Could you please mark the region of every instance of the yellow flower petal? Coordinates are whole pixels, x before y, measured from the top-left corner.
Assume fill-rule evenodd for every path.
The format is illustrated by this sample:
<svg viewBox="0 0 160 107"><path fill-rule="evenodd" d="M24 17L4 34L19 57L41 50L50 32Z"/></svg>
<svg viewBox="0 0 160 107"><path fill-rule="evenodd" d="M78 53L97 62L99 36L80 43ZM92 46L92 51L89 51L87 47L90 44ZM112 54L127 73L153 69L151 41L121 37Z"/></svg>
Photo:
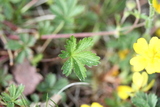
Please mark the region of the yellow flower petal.
<svg viewBox="0 0 160 107"><path fill-rule="evenodd" d="M122 60L126 58L126 57L129 52L129 50L127 49L123 50L120 50L118 53L118 54L120 58L121 60L122 58Z"/></svg>
<svg viewBox="0 0 160 107"><path fill-rule="evenodd" d="M90 107L90 106L86 104L83 104L79 107Z"/></svg>
<svg viewBox="0 0 160 107"><path fill-rule="evenodd" d="M136 53L141 55L145 54L148 49L148 45L147 41L143 38L141 38L137 40L137 43L135 43L134 42L133 47Z"/></svg>
<svg viewBox="0 0 160 107"><path fill-rule="evenodd" d="M160 13L160 5L156 8L156 12L159 13Z"/></svg>
<svg viewBox="0 0 160 107"><path fill-rule="evenodd" d="M160 28L158 28L157 30L156 28L155 35L159 37L160 37Z"/></svg>
<svg viewBox="0 0 160 107"><path fill-rule="evenodd" d="M143 87L143 91L145 91L145 92L152 88L155 82L155 79L153 79L144 89Z"/></svg>
<svg viewBox="0 0 160 107"><path fill-rule="evenodd" d="M156 12L160 13L160 5L157 0L152 0L152 4L153 6L156 11Z"/></svg>
<svg viewBox="0 0 160 107"><path fill-rule="evenodd" d="M148 80L148 74L145 72L143 72L142 75L143 80L142 83L142 87L143 87L147 84Z"/></svg>
<svg viewBox="0 0 160 107"><path fill-rule="evenodd" d="M148 79L148 74L145 72L144 71L141 75L139 72L135 72L132 77L132 80L134 85L133 85L135 90L141 90L139 89L147 85Z"/></svg>
<svg viewBox="0 0 160 107"><path fill-rule="evenodd" d="M150 64L145 68L148 74L152 74L156 72L155 71L153 64Z"/></svg>
<svg viewBox="0 0 160 107"><path fill-rule="evenodd" d="M92 107L103 107L103 106L96 102L93 102L91 106Z"/></svg>
<svg viewBox="0 0 160 107"><path fill-rule="evenodd" d="M152 4L154 8L157 8L158 4L158 1L156 0L152 0Z"/></svg>
<svg viewBox="0 0 160 107"><path fill-rule="evenodd" d="M141 87L143 82L143 78L141 74L139 72L135 72L132 77L133 84L135 85L137 90L139 90Z"/></svg>
<svg viewBox="0 0 160 107"><path fill-rule="evenodd" d="M160 73L160 64L159 66L160 62L160 61L154 61L156 62L152 62L148 63L148 64L145 69L146 69L147 73L150 74L156 73L156 72ZM159 58L159 60L160 60L160 59Z"/></svg>
<svg viewBox="0 0 160 107"><path fill-rule="evenodd" d="M160 50L160 40L156 37L152 37L149 43L149 51L153 51L152 53L154 54L158 51ZM152 54L151 58L153 56ZM151 53L152 52L150 52L150 53Z"/></svg>
<svg viewBox="0 0 160 107"><path fill-rule="evenodd" d="M122 86L118 86L117 89L118 95L121 99L126 100L129 96L132 91L133 91L131 87L124 85L120 85Z"/></svg>
<svg viewBox="0 0 160 107"><path fill-rule="evenodd" d="M138 56L133 57L130 61L130 64L133 65L135 71L140 71L144 69L146 67L147 63L146 59L145 58L138 55Z"/></svg>

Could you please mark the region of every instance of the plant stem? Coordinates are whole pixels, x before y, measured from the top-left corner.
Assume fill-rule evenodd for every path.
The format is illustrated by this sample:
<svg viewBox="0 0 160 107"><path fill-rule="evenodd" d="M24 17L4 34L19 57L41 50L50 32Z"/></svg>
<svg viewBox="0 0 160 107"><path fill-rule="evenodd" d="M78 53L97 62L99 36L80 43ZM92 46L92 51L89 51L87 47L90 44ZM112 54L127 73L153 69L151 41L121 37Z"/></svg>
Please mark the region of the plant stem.
<svg viewBox="0 0 160 107"><path fill-rule="evenodd" d="M43 45L41 49L41 52L43 52L52 40L53 39L50 39L48 38ZM64 26L64 22L61 22L58 26L53 33L53 34L57 34L63 27Z"/></svg>
<svg viewBox="0 0 160 107"><path fill-rule="evenodd" d="M63 91L72 86L77 85L89 85L89 83L83 82L74 82L76 83L72 83L66 86L60 90L57 94L60 95Z"/></svg>
<svg viewBox="0 0 160 107"><path fill-rule="evenodd" d="M139 16L137 17L136 18L133 24L128 31L123 34L127 34L133 30L138 23L139 21ZM138 14L140 15L141 11L140 3L139 0L136 0L136 2L138 10Z"/></svg>
<svg viewBox="0 0 160 107"><path fill-rule="evenodd" d="M145 27L146 29L144 35L143 33L143 37L147 40L149 40L151 38L150 34L150 30L152 27L153 22L152 24L155 12L153 7L152 6L152 5L149 0L148 0L149 6L149 16L147 20L146 19Z"/></svg>

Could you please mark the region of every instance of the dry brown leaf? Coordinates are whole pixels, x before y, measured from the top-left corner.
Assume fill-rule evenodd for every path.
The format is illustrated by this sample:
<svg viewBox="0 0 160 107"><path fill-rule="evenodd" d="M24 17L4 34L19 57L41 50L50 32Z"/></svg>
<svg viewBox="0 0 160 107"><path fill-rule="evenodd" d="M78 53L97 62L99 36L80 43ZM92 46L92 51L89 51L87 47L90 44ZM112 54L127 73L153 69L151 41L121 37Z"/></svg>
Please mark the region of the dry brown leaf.
<svg viewBox="0 0 160 107"><path fill-rule="evenodd" d="M35 67L30 65L29 61L25 60L22 64L19 64L15 65L13 69L12 68L12 72L16 81L18 84L22 84L25 85L24 94L24 95L28 95L34 92L36 88L36 87L42 79L42 77L38 72L37 74L36 69Z"/></svg>

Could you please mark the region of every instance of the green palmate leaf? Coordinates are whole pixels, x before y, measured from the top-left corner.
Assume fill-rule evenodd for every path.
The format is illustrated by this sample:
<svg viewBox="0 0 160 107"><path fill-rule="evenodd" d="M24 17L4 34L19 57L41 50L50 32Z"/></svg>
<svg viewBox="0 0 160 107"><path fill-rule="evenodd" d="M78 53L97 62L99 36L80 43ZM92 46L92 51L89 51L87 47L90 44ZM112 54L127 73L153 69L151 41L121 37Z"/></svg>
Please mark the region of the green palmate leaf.
<svg viewBox="0 0 160 107"><path fill-rule="evenodd" d="M53 88L55 83L56 83L56 76L57 75L51 73L47 74L44 81L40 83L37 87L38 91L42 92L46 92L52 88Z"/></svg>
<svg viewBox="0 0 160 107"><path fill-rule="evenodd" d="M77 15L83 12L84 10L84 6L78 5L77 4L78 1L76 0L57 0L51 7L51 12L53 12L56 16L57 17L62 19L75 17Z"/></svg>
<svg viewBox="0 0 160 107"><path fill-rule="evenodd" d="M77 45L75 53L77 53L84 50L85 49L93 45L93 39L91 38L85 38L81 40L80 40L78 44Z"/></svg>
<svg viewBox="0 0 160 107"><path fill-rule="evenodd" d="M134 98L133 97L132 102L136 107L150 107L145 99L139 98Z"/></svg>
<svg viewBox="0 0 160 107"><path fill-rule="evenodd" d="M0 69L0 84L4 87L6 87L8 84L8 80L9 82L12 78L12 75L8 74L8 71Z"/></svg>
<svg viewBox="0 0 160 107"><path fill-rule="evenodd" d="M67 77L70 73L71 74L73 67L73 58L69 58L64 64L62 67L63 72Z"/></svg>
<svg viewBox="0 0 160 107"><path fill-rule="evenodd" d="M154 94L149 94L148 97L148 103L150 106L151 107L155 107L158 100L157 96Z"/></svg>
<svg viewBox="0 0 160 107"><path fill-rule="evenodd" d="M90 67L94 65L98 65L99 64L99 60L98 62L99 58L100 57L96 56L96 54L89 51L86 51L84 52L79 53L74 56L77 60L78 59L84 64Z"/></svg>
<svg viewBox="0 0 160 107"><path fill-rule="evenodd" d="M16 58L16 62L18 63L22 63L26 55L25 51L21 51Z"/></svg>
<svg viewBox="0 0 160 107"><path fill-rule="evenodd" d="M45 21L43 22L39 22L38 27L38 31L40 35L44 35L53 33L54 29L54 26L52 26L50 21Z"/></svg>
<svg viewBox="0 0 160 107"><path fill-rule="evenodd" d="M80 80L84 80L86 77L86 71L87 71L85 67L84 66L86 65L90 67L94 65L98 65L99 63L99 59L100 59L96 54L89 51L85 51L85 50L93 45L93 41L92 38L85 38L81 40L77 43L76 42L76 38L73 36L71 36L66 42L67 45L65 46L66 50L67 51L60 51L63 53L58 56L60 57L64 59L64 58L68 58L68 59L64 64L62 67L63 73L64 74L67 76L71 74L71 73L73 69L75 73Z"/></svg>
<svg viewBox="0 0 160 107"><path fill-rule="evenodd" d="M139 92L131 99L133 104L137 107L155 107L158 100L156 95L155 94L151 94L147 95L147 94L143 92Z"/></svg>
<svg viewBox="0 0 160 107"><path fill-rule="evenodd" d="M46 76L45 83L47 83L50 88L52 88L56 81L56 75L55 75L51 73L50 73Z"/></svg>
<svg viewBox="0 0 160 107"><path fill-rule="evenodd" d="M71 7L69 8L68 9L68 16L73 17L83 12L84 10L84 6L80 5L75 5L77 4L77 0L68 0L68 7Z"/></svg>
<svg viewBox="0 0 160 107"><path fill-rule="evenodd" d="M1 96L2 94L1 98L6 101L10 101L11 99L10 95L6 93L2 93Z"/></svg>
<svg viewBox="0 0 160 107"><path fill-rule="evenodd" d="M24 105L24 101L23 100L25 99L19 99L15 101L15 105L16 104L20 106L23 106Z"/></svg>
<svg viewBox="0 0 160 107"><path fill-rule="evenodd" d="M17 50L21 48L23 46L18 42L13 40L9 40L6 45L5 48L13 50Z"/></svg>
<svg viewBox="0 0 160 107"><path fill-rule="evenodd" d="M14 103L10 102L8 102L7 105L7 107L14 107Z"/></svg>
<svg viewBox="0 0 160 107"><path fill-rule="evenodd" d="M13 97L15 96L16 92L16 86L15 85L11 85L8 90L9 90L10 96Z"/></svg>
<svg viewBox="0 0 160 107"><path fill-rule="evenodd" d="M14 96L16 99L21 96L21 95L24 90L24 86L23 85L19 85L16 90L15 96Z"/></svg>
<svg viewBox="0 0 160 107"><path fill-rule="evenodd" d="M65 46L66 50L66 52L70 53L70 54L74 51L75 51L77 45L76 42L76 38L73 36L71 36L70 39L69 38L66 42L67 45Z"/></svg>
<svg viewBox="0 0 160 107"><path fill-rule="evenodd" d="M28 42L29 37L28 34L20 34L22 35L18 35L20 36L20 39L23 43L27 44Z"/></svg>
<svg viewBox="0 0 160 107"><path fill-rule="evenodd" d="M74 71L80 80L84 80L86 77L86 68L85 68L83 63L79 60L76 58L75 57L73 61L74 63L73 62L74 69L73 67Z"/></svg>
<svg viewBox="0 0 160 107"><path fill-rule="evenodd" d="M5 103L6 103L6 107L14 107L14 106L18 100L19 99L20 100L19 96L20 97L21 96L24 89L24 87L25 86L21 85L17 87L13 84L11 84L8 89L9 93L4 92L0 94L2 95L0 97L2 102Z"/></svg>
<svg viewBox="0 0 160 107"><path fill-rule="evenodd" d="M23 51L25 51L25 55L26 57L30 57L32 54L32 50L30 48L26 47L26 49L25 47Z"/></svg>
<svg viewBox="0 0 160 107"><path fill-rule="evenodd" d="M34 93L35 94L31 94L31 100L34 102L39 102L40 98L38 94Z"/></svg>
<svg viewBox="0 0 160 107"><path fill-rule="evenodd" d="M28 59L32 57L32 50L29 48L34 45L36 41L35 37L31 36L30 36L27 34L21 34L20 36L20 40L19 41L13 40L8 40L8 41L5 47L8 49L16 51L18 50L19 53L18 54L16 57L16 59L15 59L17 63L22 63L25 58L29 58Z"/></svg>
<svg viewBox="0 0 160 107"><path fill-rule="evenodd" d="M62 59L69 57L69 52L65 51L62 50L61 53L63 53L58 56L62 58L64 58Z"/></svg>
<svg viewBox="0 0 160 107"><path fill-rule="evenodd" d="M36 38L35 40L34 36L26 34L21 34L20 37L20 39L23 43L24 44L28 46L29 47L33 46L35 44Z"/></svg>
<svg viewBox="0 0 160 107"><path fill-rule="evenodd" d="M62 78L58 80L55 84L55 88L54 89L58 90L58 91L62 89L63 87L68 85L69 83L67 79L66 78Z"/></svg>

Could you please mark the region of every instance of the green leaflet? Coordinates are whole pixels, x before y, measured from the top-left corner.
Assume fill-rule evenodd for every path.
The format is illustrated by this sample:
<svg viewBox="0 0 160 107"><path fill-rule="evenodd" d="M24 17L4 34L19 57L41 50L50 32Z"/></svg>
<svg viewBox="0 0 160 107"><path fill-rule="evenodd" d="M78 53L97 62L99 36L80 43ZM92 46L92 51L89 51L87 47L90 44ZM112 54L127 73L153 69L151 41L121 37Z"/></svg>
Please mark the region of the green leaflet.
<svg viewBox="0 0 160 107"><path fill-rule="evenodd" d="M101 58L95 55L97 54L90 52L92 51L87 51L85 50L93 45L93 41L92 38L85 38L81 40L80 40L77 44L76 39L74 36L71 36L66 42L65 48L66 48L65 52L64 50L60 51L63 52L58 56L61 57L63 59L68 58L67 60L62 67L63 73L64 74L67 76L71 74L72 72L73 71L80 80L84 80L85 79L87 75L86 76L86 71L87 71L85 67L84 66L86 65L90 67L94 65L98 65L99 63L99 59Z"/></svg>

